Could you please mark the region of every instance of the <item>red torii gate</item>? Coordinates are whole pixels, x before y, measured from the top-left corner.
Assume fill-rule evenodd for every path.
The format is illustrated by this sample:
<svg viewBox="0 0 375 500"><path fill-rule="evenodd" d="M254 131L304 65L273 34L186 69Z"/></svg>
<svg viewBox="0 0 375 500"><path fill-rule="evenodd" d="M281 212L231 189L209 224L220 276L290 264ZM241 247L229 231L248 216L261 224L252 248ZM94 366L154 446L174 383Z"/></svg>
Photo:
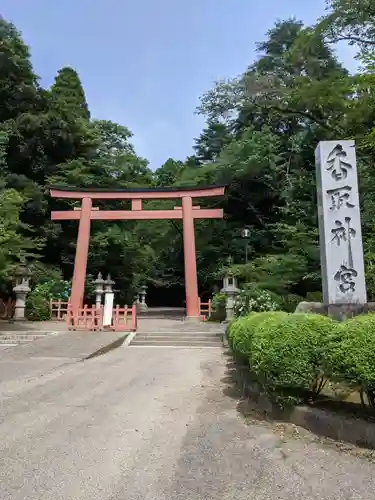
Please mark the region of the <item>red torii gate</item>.
<svg viewBox="0 0 375 500"><path fill-rule="evenodd" d="M79 220L79 225L72 285L71 299L71 306L74 311L82 307L83 303L89 244L91 220L152 220L163 219L182 220L183 226L186 302L186 314L188 318L200 318L200 312L198 290L195 241L194 219L206 219L223 218L223 209L205 209L193 205L193 198L220 196L224 194L225 186L188 187L176 188L124 189L113 190L100 188L84 188L57 186L49 186L51 198L60 198L81 200L81 208L65 211L52 211L51 220ZM155 200L157 199L181 199L181 205L171 210L143 210L142 205L142 200ZM131 200L131 210L100 210L93 206L93 200L105 200L103 199Z"/></svg>

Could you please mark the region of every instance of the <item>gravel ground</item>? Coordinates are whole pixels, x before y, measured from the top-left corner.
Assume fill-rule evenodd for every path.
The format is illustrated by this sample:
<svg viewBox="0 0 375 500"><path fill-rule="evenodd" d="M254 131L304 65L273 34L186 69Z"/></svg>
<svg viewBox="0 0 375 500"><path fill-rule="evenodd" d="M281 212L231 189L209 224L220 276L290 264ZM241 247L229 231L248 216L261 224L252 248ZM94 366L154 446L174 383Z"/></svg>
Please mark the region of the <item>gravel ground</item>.
<svg viewBox="0 0 375 500"><path fill-rule="evenodd" d="M225 358L220 349L121 348L89 361L72 363L26 376L0 383L0 449L0 499L5 500L96 500L222 500L269 500L312 500L373 500L375 488L375 467L365 455L323 443L296 429L293 435L282 426L246 419L237 411L235 395L228 387Z"/></svg>

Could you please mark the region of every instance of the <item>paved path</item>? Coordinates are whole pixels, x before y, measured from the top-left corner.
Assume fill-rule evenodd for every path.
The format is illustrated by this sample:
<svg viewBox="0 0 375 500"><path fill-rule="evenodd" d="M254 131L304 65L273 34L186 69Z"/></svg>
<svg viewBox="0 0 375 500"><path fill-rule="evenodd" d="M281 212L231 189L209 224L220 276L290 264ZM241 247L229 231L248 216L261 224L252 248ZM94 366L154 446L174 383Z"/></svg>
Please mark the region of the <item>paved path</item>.
<svg viewBox="0 0 375 500"><path fill-rule="evenodd" d="M236 400L227 395L225 358L219 349L152 348L148 347L134 349L122 347L96 359L43 370L45 375L35 374L23 379L10 379L0 384L0 478L0 499L5 500L215 500L313 500L373 500L375 488L375 467L367 460L323 446L306 439L284 439L267 424L245 425L243 418L236 411Z"/></svg>

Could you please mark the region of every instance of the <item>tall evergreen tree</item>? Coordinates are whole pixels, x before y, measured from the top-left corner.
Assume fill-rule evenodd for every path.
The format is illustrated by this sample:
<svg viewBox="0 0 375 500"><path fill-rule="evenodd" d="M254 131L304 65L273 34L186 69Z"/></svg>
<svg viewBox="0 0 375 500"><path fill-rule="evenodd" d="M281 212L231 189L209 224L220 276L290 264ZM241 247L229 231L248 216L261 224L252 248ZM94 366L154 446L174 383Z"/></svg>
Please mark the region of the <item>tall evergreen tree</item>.
<svg viewBox="0 0 375 500"><path fill-rule="evenodd" d="M1 104L0 109L0 122L4 122L15 117L23 112L27 112L36 105L37 85L38 78L34 73L31 65L29 49L22 39L20 34L12 23L7 22L4 18L0 16L0 100Z"/></svg>
<svg viewBox="0 0 375 500"><path fill-rule="evenodd" d="M54 98L64 110L68 111L72 116L76 117L78 116L87 120L90 118L90 114L86 100L85 93L81 81L77 72L72 67L64 67L59 70L54 83L51 88L51 93Z"/></svg>

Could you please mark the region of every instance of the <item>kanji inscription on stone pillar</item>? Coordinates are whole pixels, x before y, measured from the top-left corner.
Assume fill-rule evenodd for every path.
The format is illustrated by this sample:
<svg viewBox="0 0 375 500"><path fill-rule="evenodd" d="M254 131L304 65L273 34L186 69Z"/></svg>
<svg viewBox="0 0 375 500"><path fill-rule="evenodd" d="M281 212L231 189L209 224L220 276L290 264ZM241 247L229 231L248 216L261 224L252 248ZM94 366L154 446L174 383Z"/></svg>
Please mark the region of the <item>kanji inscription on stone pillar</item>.
<svg viewBox="0 0 375 500"><path fill-rule="evenodd" d="M353 140L320 142L315 152L318 202L321 266L324 303L328 305L341 304L367 304L361 225L355 145Z"/></svg>

